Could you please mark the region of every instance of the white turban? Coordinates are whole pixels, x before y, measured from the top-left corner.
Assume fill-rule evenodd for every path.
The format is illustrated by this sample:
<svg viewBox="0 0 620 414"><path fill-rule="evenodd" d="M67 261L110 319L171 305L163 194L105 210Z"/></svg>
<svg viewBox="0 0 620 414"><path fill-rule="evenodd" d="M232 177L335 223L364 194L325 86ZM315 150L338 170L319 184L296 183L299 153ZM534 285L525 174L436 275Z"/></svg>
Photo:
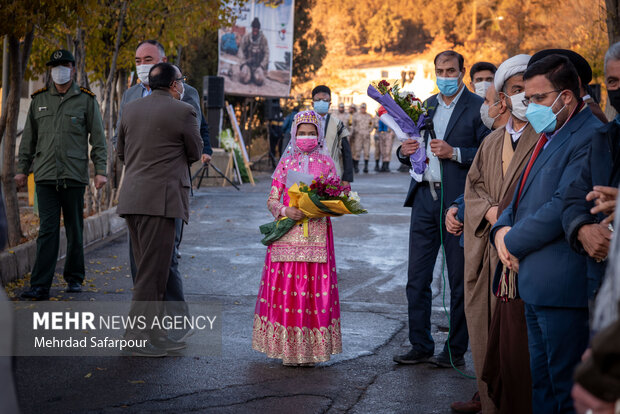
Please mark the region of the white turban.
<svg viewBox="0 0 620 414"><path fill-rule="evenodd" d="M495 74L494 81L494 85L498 94L501 91L507 79L519 73L524 72L527 68L528 63L531 57L530 55L522 54L512 57L506 60L500 65Z"/></svg>

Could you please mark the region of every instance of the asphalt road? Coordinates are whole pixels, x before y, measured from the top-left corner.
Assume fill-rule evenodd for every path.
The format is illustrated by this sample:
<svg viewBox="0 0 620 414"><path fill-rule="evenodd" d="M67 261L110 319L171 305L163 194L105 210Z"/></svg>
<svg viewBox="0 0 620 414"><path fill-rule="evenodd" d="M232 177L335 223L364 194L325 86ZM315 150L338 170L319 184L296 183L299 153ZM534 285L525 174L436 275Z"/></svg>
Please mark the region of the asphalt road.
<svg viewBox="0 0 620 414"><path fill-rule="evenodd" d="M265 251L257 226L272 219L265 206L271 180L267 174L259 177L255 188L246 183L239 193L230 187L200 188L191 200L191 221L184 234L180 265L187 301L221 301L223 308L222 353L217 356L149 358L125 357L20 357L15 359L16 380L20 405L24 413L208 412L219 413L450 413L449 402L469 399L475 390L475 382L450 369L440 369L429 365L399 366L392 361L392 355L408 352L405 290L410 209L401 207L410 181L408 174L394 172L357 175L353 186L369 211L368 215L342 217L333 220L342 317L343 353L314 368L288 368L251 349L253 314ZM62 300L131 301L131 283L128 268L128 250L126 237L121 237L87 252L87 292L69 295L63 292L61 282L56 282L52 294ZM447 335L447 321L442 308L442 285L438 276L434 283L433 333L439 352ZM471 355L466 353L466 373L473 374Z"/></svg>

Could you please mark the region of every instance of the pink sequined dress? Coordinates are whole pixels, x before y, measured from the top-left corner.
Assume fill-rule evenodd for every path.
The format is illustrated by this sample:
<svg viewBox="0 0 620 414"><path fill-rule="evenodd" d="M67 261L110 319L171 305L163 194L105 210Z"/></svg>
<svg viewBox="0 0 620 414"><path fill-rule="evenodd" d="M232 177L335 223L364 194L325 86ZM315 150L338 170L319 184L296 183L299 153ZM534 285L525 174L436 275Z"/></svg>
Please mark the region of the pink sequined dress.
<svg viewBox="0 0 620 414"><path fill-rule="evenodd" d="M304 364L328 361L331 355L342 352L340 321L340 308L331 222L329 218L310 219L308 237L304 237L303 226L297 225L283 237L268 247L255 309L252 346L255 350L265 353L268 357L282 359L285 364ZM289 202L286 186L287 171L301 171L305 167L314 177L335 175L336 171L333 160L329 156L321 154L312 154L304 160L302 154L296 153L283 160L276 169L267 205L276 220L282 217L283 209Z"/></svg>

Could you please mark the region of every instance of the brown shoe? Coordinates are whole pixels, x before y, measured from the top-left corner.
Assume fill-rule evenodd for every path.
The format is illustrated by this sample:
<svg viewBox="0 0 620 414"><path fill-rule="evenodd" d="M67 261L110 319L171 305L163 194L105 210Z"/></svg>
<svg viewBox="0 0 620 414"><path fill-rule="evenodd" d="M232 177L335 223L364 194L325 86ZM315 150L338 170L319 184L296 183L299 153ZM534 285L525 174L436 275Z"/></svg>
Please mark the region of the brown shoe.
<svg viewBox="0 0 620 414"><path fill-rule="evenodd" d="M453 402L450 407L454 411L458 413L478 413L482 410L481 406L480 397L478 392L476 392L470 401L460 402Z"/></svg>

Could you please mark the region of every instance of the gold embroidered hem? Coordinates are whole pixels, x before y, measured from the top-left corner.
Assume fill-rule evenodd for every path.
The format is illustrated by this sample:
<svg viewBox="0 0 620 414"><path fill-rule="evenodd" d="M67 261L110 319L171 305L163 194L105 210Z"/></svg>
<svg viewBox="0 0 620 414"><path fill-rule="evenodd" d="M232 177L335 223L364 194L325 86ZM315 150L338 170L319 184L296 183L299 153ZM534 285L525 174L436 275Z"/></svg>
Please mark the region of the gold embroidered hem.
<svg viewBox="0 0 620 414"><path fill-rule="evenodd" d="M264 353L270 358L282 359L284 363L300 364L305 363L315 363L328 361L331 355L341 353L342 347L340 324L340 319L332 319L331 324L325 327L313 328L292 326L286 327L280 324L261 320L259 316L255 313L254 318L252 345L253 349Z"/></svg>
<svg viewBox="0 0 620 414"><path fill-rule="evenodd" d="M271 245L269 249L272 262L302 262L327 263L327 218L324 217L316 219L310 219L308 222L308 237L305 237L302 225L296 225L282 237Z"/></svg>

